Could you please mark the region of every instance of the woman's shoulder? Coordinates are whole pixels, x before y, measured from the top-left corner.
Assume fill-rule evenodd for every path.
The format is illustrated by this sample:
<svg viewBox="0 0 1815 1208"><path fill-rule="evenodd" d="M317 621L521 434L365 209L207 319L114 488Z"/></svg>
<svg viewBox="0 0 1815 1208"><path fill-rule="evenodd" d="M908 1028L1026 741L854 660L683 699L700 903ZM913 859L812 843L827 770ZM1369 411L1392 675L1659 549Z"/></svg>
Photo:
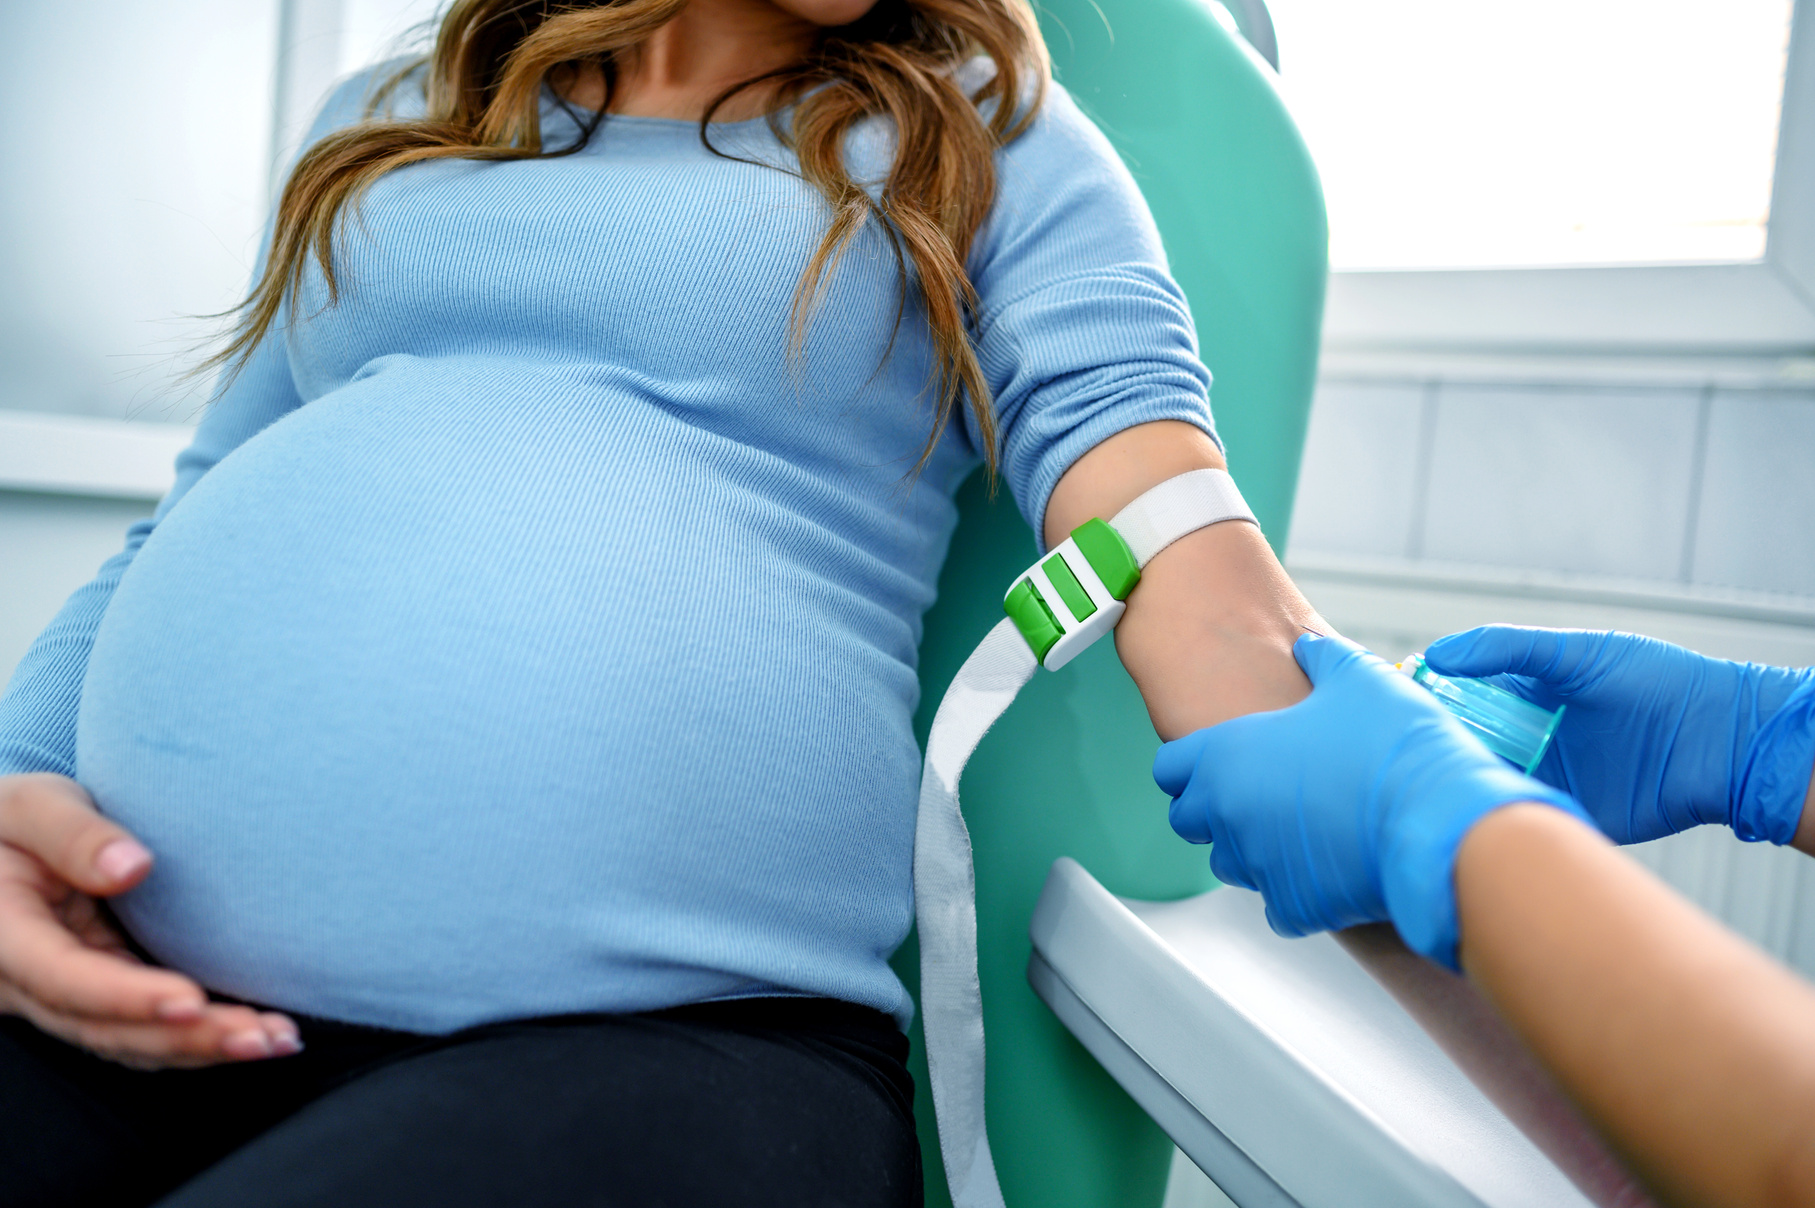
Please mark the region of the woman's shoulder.
<svg viewBox="0 0 1815 1208"><path fill-rule="evenodd" d="M1030 108L1024 128L997 152L997 224L1065 208L1078 217L1077 207L1117 217L1149 222L1139 190L1116 148L1069 91L1049 77L1022 85L1022 104ZM987 83L988 74L975 77Z"/></svg>
<svg viewBox="0 0 1815 1208"><path fill-rule="evenodd" d="M1029 171L1047 165L1069 172L1100 170L1116 175L1122 174L1122 161L1107 137L1063 85L1050 77L1023 85L1021 103L1032 110L1021 133L1003 147L1000 158L1008 164Z"/></svg>
<svg viewBox="0 0 1815 1208"><path fill-rule="evenodd" d="M373 118L412 118L421 116L426 107L425 80L427 65L424 56L416 55L384 61L352 73L338 82L324 100L310 131L308 141L312 143L325 135Z"/></svg>
<svg viewBox="0 0 1815 1208"><path fill-rule="evenodd" d="M1019 181L1038 189L1038 182L1056 173L1076 179L1080 173L1113 179L1119 184L1127 174L1112 146L1070 94L1041 67L1037 72L1023 72L1017 82L1016 106L1027 120L1017 135L995 151L1000 186ZM846 147L847 164L855 179L877 189L889 173L896 148L893 121L880 113L856 124ZM992 119L999 100L984 93L997 74L996 63L980 54L953 67L951 78L964 95L976 101L985 120Z"/></svg>
<svg viewBox="0 0 1815 1208"><path fill-rule="evenodd" d="M1020 135L1005 146L1004 152L1039 150L1059 143L1080 146L1094 156L1115 156L1110 144L1068 91L1042 67L1022 72L1017 84L1017 108L1028 120ZM978 55L963 62L954 70L953 79L966 95L975 98L997 77L997 66L988 56ZM984 100L981 108L986 117L993 117L996 102L993 98Z"/></svg>
<svg viewBox="0 0 1815 1208"><path fill-rule="evenodd" d="M1140 266L1164 274L1166 259L1153 219L1136 181L1112 142L1060 82L1047 78L1041 91L1024 90L1024 104L1036 105L1021 132L997 151L995 192L989 214L967 258L976 284L984 295L998 294L1004 282L1019 281L1016 266L1040 265L1043 272L1060 276L1094 266Z"/></svg>

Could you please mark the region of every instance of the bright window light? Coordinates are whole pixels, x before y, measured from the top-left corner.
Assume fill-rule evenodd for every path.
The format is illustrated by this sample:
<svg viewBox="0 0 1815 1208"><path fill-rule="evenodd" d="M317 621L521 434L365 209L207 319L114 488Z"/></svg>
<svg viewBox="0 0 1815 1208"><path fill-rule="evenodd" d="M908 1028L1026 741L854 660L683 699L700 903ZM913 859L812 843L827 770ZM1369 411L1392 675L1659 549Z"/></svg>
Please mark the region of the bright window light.
<svg viewBox="0 0 1815 1208"><path fill-rule="evenodd" d="M1476 0L1269 0L1280 46L1283 89L1319 165L1329 206L1332 266L1352 269L1489 267L1756 261L1764 252L1792 0L1524 0L1516 5Z"/></svg>

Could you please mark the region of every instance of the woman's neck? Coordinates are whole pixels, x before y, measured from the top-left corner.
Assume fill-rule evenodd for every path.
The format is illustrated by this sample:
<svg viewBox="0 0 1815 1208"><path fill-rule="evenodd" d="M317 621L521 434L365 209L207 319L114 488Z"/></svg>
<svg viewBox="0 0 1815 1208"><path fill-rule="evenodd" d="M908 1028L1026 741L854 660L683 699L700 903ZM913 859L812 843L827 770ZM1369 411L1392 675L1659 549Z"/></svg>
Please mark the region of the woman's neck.
<svg viewBox="0 0 1815 1208"><path fill-rule="evenodd" d="M639 47L620 56L609 111L616 114L699 120L715 98L740 82L793 63L812 46L818 27L763 0L692 0L688 7ZM577 106L596 109L606 100L603 72L589 64L558 89L564 98ZM713 116L722 121L740 120L766 113L772 100L772 90L757 86L733 97Z"/></svg>

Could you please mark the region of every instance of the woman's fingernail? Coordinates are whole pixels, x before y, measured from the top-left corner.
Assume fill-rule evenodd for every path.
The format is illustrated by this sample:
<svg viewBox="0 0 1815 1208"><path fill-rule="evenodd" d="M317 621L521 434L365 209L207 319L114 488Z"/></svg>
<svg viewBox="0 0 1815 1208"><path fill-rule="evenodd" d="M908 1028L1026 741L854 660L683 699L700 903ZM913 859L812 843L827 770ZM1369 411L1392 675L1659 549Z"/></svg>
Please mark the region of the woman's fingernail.
<svg viewBox="0 0 1815 1208"><path fill-rule="evenodd" d="M178 998L164 1001L158 1004L156 1011L157 1017L161 1020L169 1022L186 1022L200 1018L204 1011L205 1004L199 999Z"/></svg>
<svg viewBox="0 0 1815 1208"><path fill-rule="evenodd" d="M256 1059L272 1056L275 1049L270 1038L262 1028L255 1028L234 1033L226 1037L222 1043L222 1049L228 1056L238 1059Z"/></svg>
<svg viewBox="0 0 1815 1208"><path fill-rule="evenodd" d="M104 846L95 856L95 868L106 878L113 881L124 880L140 872L151 863L152 857L150 852L134 840L124 838L113 841Z"/></svg>
<svg viewBox="0 0 1815 1208"><path fill-rule="evenodd" d="M275 1056L289 1056L301 1052L304 1046L299 1036L294 1030L279 1029L272 1037L271 1042Z"/></svg>

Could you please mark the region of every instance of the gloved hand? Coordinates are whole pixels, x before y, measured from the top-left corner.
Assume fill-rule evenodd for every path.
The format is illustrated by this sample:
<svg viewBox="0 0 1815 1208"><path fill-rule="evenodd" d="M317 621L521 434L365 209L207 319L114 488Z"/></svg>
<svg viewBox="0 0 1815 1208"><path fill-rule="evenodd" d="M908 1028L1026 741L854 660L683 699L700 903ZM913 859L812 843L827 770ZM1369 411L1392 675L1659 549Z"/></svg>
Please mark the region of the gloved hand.
<svg viewBox="0 0 1815 1208"><path fill-rule="evenodd" d="M1459 938L1452 874L1458 847L1472 823L1499 806L1524 801L1548 802L1580 816L1580 809L1564 795L1517 772L1470 735L1427 691L1347 640L1308 634L1297 639L1293 653L1314 686L1309 698L1287 709L1232 719L1162 746L1155 762L1155 781L1175 799L1169 812L1173 828L1190 842L1212 842L1211 869L1221 881L1262 892L1274 931L1290 937L1390 918L1409 947L1454 969Z"/></svg>
<svg viewBox="0 0 1815 1208"><path fill-rule="evenodd" d="M1487 678L1547 708L1569 706L1535 775L1579 799L1605 833L1618 843L1647 841L1703 823L1729 824L1742 839L1789 843L1799 822L1815 755L1815 673L1707 658L1657 639L1620 633L1487 626L1440 639L1424 653L1430 668L1443 674Z"/></svg>

